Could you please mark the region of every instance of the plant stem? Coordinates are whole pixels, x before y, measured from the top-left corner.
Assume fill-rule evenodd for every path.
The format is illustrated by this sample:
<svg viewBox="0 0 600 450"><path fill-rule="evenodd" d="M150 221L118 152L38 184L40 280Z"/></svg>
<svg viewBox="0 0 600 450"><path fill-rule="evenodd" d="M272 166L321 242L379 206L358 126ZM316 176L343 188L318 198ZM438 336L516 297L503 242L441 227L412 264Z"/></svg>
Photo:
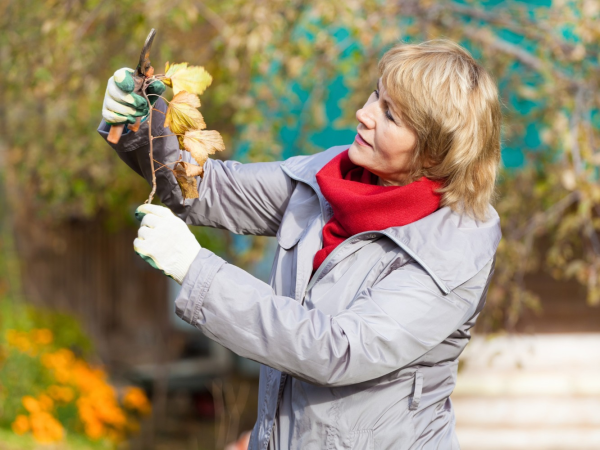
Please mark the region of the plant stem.
<svg viewBox="0 0 600 450"><path fill-rule="evenodd" d="M156 176L154 168L153 147L152 124L152 116L153 108L149 100L148 96L146 92L146 83L144 83L142 87L142 93L147 102L150 108L148 122L149 144L150 148L149 152L151 169L152 173L152 189L148 199L145 203L151 204L155 193L157 188Z"/></svg>
<svg viewBox="0 0 600 450"><path fill-rule="evenodd" d="M147 96L144 92L144 95L147 99L149 95L150 96L154 96L162 98L168 105L171 102L164 97L158 94L147 94Z"/></svg>
<svg viewBox="0 0 600 450"><path fill-rule="evenodd" d="M160 167L153 172L156 172L162 168L166 168L170 170L175 174L175 171L172 169L167 166L171 164L176 164L181 161L179 160L175 161L175 162L164 164L156 160L153 161L161 165L161 167Z"/></svg>
<svg viewBox="0 0 600 450"><path fill-rule="evenodd" d="M162 163L156 160L154 160L154 161L162 166L168 167L168 166L172 164L176 164L181 161L181 159L177 159L179 160L169 163Z"/></svg>
<svg viewBox="0 0 600 450"><path fill-rule="evenodd" d="M183 136L183 134L176 134L172 133L174 134L170 134L158 136L152 137L152 139L156 139L161 138L172 136Z"/></svg>

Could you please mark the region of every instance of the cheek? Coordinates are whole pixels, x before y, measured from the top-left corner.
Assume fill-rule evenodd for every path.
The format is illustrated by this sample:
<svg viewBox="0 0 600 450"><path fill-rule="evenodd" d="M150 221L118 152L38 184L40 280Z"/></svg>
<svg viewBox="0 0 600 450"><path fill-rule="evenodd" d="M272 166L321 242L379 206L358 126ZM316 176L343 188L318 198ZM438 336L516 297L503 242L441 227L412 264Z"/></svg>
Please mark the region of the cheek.
<svg viewBox="0 0 600 450"><path fill-rule="evenodd" d="M389 126L385 130L382 126L374 136L375 149L381 158L386 159L394 158L397 153L401 152L405 145L404 140L406 139L399 130L393 130Z"/></svg>
<svg viewBox="0 0 600 450"><path fill-rule="evenodd" d="M417 137L416 133L413 132L408 130L405 130L404 136L405 136L404 140L406 143L406 147L407 151L411 152L411 153L415 151L417 144Z"/></svg>
<svg viewBox="0 0 600 450"><path fill-rule="evenodd" d="M390 130L387 132L375 137L375 141L378 157L387 162L391 167L404 168L412 161L412 157L416 147L416 137L414 133L404 128L393 132Z"/></svg>

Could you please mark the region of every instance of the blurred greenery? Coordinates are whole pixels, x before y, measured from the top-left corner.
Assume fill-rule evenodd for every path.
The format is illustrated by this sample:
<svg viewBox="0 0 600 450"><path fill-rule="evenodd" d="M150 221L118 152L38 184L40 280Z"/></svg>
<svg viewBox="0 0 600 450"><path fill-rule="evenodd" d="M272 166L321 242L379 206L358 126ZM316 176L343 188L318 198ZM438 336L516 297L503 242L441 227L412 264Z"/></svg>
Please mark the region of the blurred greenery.
<svg viewBox="0 0 600 450"><path fill-rule="evenodd" d="M41 224L80 218L100 220L114 227L136 224L129 213L131 205L140 203L149 191L144 182L120 161L96 133L106 80L118 68L135 66L140 46L152 26L158 30L151 58L159 73L166 61L204 65L215 80L202 99L206 123L223 134L229 156L245 161L274 160L348 141L356 124L353 112L364 103L377 78L377 61L384 51L401 39L412 41L443 37L458 41L469 48L498 81L505 110L504 159L507 168L502 177L496 206L502 217L504 235L483 324L489 329L512 328L524 308L539 308L538 298L526 289L525 276L542 268L557 278L574 278L586 287L590 304L600 303L600 264L598 167L599 97L599 3L595 0L542 2L402 1L272 1L265 3L231 0L197 2L193 0L164 1L54 0L0 0L0 65L3 81L0 93L0 144L4 154L7 190L12 210L19 215L33 212ZM221 231L197 230L199 240L223 253L231 252L231 237ZM266 246L264 240L256 238L248 260L257 260Z"/></svg>
<svg viewBox="0 0 600 450"><path fill-rule="evenodd" d="M90 339L82 329L78 320L71 315L51 310L47 310L27 304L14 302L10 298L4 297L0 303L0 316L2 319L0 322L1 342L5 341L5 331L11 329L27 332L36 329L48 329L52 331L54 345L59 348L65 347L70 348L82 356L91 356L93 348Z"/></svg>
<svg viewBox="0 0 600 450"><path fill-rule="evenodd" d="M25 435L21 436L17 435L11 431L0 428L0 440L3 450L36 450L47 449L48 445L38 443L31 435ZM68 435L61 444L53 444L51 448L58 450L108 450L114 447L105 441L101 442L90 442L89 440L77 435L73 436Z"/></svg>

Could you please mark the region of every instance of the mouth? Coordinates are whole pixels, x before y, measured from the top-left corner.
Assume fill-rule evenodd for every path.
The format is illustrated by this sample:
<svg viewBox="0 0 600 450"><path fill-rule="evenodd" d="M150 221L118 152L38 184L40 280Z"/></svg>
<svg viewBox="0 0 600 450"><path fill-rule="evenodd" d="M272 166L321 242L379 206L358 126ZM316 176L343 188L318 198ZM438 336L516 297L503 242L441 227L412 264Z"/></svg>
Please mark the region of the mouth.
<svg viewBox="0 0 600 450"><path fill-rule="evenodd" d="M356 141L359 145L367 147L372 148L372 145L371 145L364 140L358 132L355 138L355 143Z"/></svg>

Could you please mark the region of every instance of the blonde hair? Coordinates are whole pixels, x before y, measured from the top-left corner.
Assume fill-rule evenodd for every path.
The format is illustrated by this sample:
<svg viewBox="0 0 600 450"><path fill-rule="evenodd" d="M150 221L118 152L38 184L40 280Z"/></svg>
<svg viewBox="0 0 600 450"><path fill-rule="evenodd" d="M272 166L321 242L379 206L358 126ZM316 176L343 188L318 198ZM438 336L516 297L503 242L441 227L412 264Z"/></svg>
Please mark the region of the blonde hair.
<svg viewBox="0 0 600 450"><path fill-rule="evenodd" d="M455 43L444 40L434 40L416 44L399 44L385 53L378 64L384 87L403 120L417 134L417 144L414 155L412 176L416 179L422 176L437 180L443 180L441 204L479 219L485 219L489 204L495 194L495 185L500 159L500 133L502 114L496 85L491 77L474 59L467 50Z"/></svg>

